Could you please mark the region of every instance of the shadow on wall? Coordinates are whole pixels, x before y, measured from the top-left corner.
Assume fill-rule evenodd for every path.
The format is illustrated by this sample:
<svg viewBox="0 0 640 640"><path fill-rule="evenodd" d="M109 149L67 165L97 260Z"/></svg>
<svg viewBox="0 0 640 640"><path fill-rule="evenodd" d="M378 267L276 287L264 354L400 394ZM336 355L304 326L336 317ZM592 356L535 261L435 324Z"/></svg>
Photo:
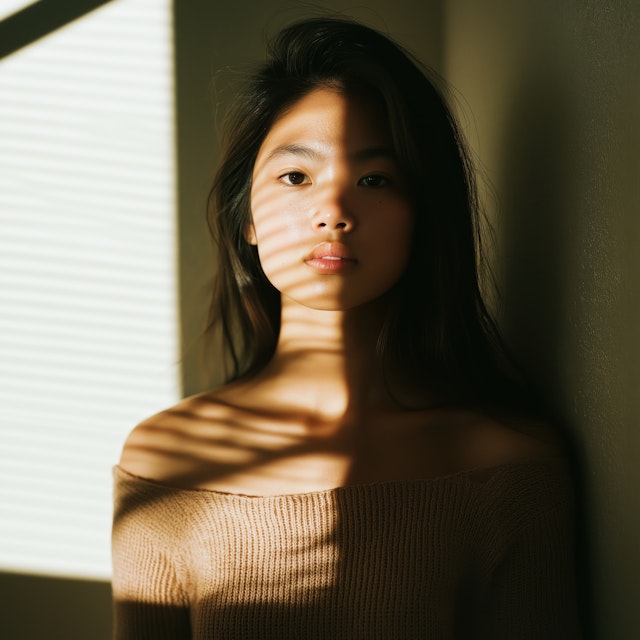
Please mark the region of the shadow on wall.
<svg viewBox="0 0 640 640"><path fill-rule="evenodd" d="M572 359L568 353L571 336L566 334L572 313L573 284L568 270L577 227L584 223L576 203L574 181L581 133L578 129L574 99L563 80L547 65L524 74L514 92L503 134L500 172L504 231L503 243L506 248L502 284L505 311L502 326L510 344L563 429L572 463L577 497L578 546L577 555L579 594L584 627L587 639L594 623L593 583L589 543L590 539L585 452L577 437L578 431L561 400L572 395L565 367L558 365Z"/></svg>
<svg viewBox="0 0 640 640"><path fill-rule="evenodd" d="M112 637L112 604L110 583L105 582L2 573L0 577L0 637L4 640L108 640Z"/></svg>
<svg viewBox="0 0 640 640"><path fill-rule="evenodd" d="M563 319L567 317L567 254L571 245L572 208L571 173L575 160L570 157L578 133L573 129L571 99L558 80L547 70L540 73L523 74L521 84L514 92L515 101L509 106L510 117L505 126L502 148L501 175L504 214L501 219L508 253L505 257L503 289L506 300L505 328L510 340L549 400L563 396L564 388L562 372L555 366L555 358L561 353L567 336L563 335Z"/></svg>

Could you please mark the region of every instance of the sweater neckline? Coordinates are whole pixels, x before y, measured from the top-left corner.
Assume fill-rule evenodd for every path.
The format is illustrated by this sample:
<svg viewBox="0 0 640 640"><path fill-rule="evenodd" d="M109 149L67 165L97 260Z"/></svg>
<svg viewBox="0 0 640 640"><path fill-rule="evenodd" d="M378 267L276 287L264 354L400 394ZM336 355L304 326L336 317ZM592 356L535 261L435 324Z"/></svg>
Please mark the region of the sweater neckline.
<svg viewBox="0 0 640 640"><path fill-rule="evenodd" d="M223 498L236 499L259 500L333 496L338 494L393 487L422 486L448 482L485 481L489 479L516 469L533 469L552 466L558 468L562 466L563 460L560 456L546 456L530 460L509 462L489 467L476 467L434 477L397 480L383 480L367 483L357 483L312 491L298 493L254 494L195 487L180 487L161 481L136 475L124 469L119 464L113 467L114 476L151 487L173 493L195 494L217 496Z"/></svg>

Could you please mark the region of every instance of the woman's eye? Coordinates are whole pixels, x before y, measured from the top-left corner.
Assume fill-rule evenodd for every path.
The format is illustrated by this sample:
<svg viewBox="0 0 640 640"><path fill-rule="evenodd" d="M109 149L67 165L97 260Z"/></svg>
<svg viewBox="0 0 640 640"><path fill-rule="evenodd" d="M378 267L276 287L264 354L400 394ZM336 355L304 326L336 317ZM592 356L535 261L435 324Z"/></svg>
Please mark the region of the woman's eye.
<svg viewBox="0 0 640 640"><path fill-rule="evenodd" d="M279 179L289 185L300 185L304 184L308 182L308 178L305 174L301 172L293 171L282 175Z"/></svg>
<svg viewBox="0 0 640 640"><path fill-rule="evenodd" d="M366 176L360 179L359 183L363 186L370 187L380 187L384 186L388 183L388 179L384 176L375 174Z"/></svg>

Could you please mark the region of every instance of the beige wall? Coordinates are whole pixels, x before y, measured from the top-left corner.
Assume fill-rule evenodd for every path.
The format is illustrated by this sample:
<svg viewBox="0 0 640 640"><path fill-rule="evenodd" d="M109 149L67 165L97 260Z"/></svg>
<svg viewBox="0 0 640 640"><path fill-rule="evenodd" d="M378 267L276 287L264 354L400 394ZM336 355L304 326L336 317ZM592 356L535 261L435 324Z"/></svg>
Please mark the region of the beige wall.
<svg viewBox="0 0 640 640"><path fill-rule="evenodd" d="M513 344L576 437L583 453L594 584L593 590L597 636L606 640L636 637L640 626L640 509L637 494L640 487L640 438L635 424L640 408L640 308L637 295L640 282L640 72L640 5L634 0L596 3L519 0L451 0L446 4L445 73L465 98L476 122L470 128L473 145L480 155L498 196L489 201L489 209L497 223L499 260L496 267L504 292L502 319Z"/></svg>

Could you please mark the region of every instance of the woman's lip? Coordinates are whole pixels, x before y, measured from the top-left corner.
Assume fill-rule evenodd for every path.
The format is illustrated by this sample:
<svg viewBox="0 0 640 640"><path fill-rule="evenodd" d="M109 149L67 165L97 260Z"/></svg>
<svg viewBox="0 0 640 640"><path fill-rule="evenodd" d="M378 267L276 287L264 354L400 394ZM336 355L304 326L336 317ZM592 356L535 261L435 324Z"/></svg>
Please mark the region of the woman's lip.
<svg viewBox="0 0 640 640"><path fill-rule="evenodd" d="M332 260L336 261L341 260L355 262L355 260L350 254L348 249L344 244L337 242L324 242L315 246L311 252L305 259L306 262L314 260Z"/></svg>
<svg viewBox="0 0 640 640"><path fill-rule="evenodd" d="M343 244L339 242L324 242L315 246L311 252L305 259L305 264L312 268L318 272L327 274L332 273L341 273L352 268L357 264L357 260L352 257L347 247Z"/></svg>
<svg viewBox="0 0 640 640"><path fill-rule="evenodd" d="M305 264L315 270L322 273L342 273L352 268L356 265L357 261L353 259L337 257L338 256L321 256L305 260Z"/></svg>

